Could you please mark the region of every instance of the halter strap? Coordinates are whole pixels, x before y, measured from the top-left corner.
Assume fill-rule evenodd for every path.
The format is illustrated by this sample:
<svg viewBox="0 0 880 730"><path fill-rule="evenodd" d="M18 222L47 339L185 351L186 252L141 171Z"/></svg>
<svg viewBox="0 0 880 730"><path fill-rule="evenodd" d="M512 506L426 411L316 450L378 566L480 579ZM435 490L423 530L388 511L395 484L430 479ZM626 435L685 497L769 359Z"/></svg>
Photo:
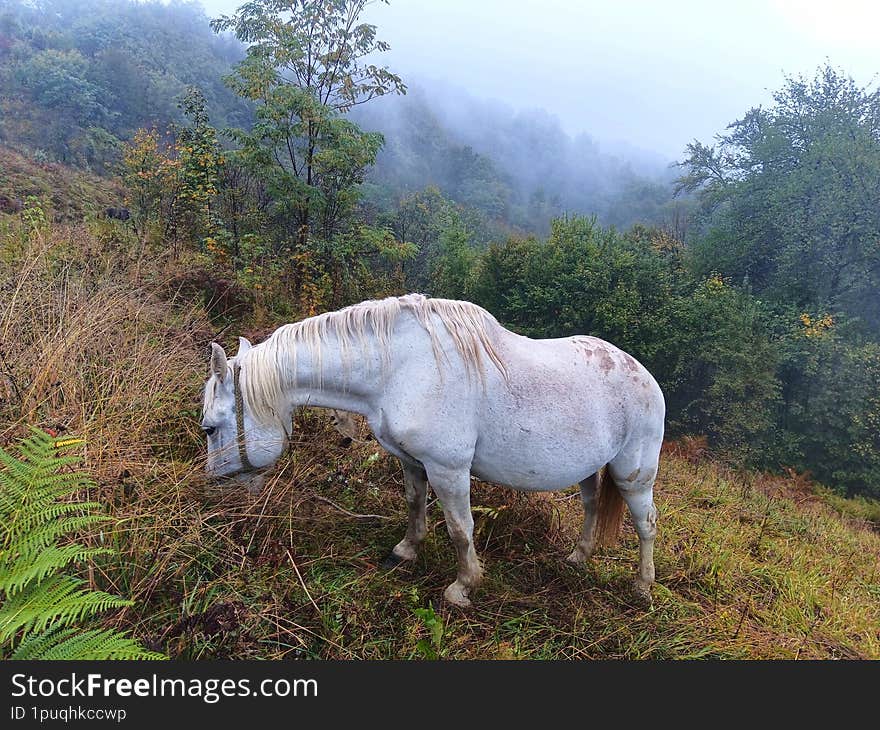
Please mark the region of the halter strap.
<svg viewBox="0 0 880 730"><path fill-rule="evenodd" d="M255 471L256 469L250 461L248 457L245 439L244 420L244 407L242 391L240 385L240 366L236 362L233 367L234 383L234 394L236 413L236 437L238 448L239 457L244 471Z"/></svg>

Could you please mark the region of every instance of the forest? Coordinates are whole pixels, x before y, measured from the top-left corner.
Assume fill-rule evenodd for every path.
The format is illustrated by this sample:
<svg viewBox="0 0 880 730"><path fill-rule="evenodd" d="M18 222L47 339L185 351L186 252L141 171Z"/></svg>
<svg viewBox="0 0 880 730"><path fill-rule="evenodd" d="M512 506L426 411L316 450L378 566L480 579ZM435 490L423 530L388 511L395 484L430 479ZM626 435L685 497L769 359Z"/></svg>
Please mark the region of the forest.
<svg viewBox="0 0 880 730"><path fill-rule="evenodd" d="M76 549L60 547L56 567L94 558L88 585L137 602L100 604L153 652L189 657L274 655L387 657L392 646L371 642L347 618L361 599L371 605L361 624L389 633L390 607L376 606L375 585L361 585L354 599L343 591L358 561L330 570L317 557L306 576L326 604L317 606L297 568L287 601L319 610L304 630L255 628L252 606L266 590L245 580L226 598L224 549L253 561L257 573L293 561L282 522L252 524L242 505L225 506L229 525L219 528L181 494L199 480L198 392L211 340L233 343L239 333L259 341L279 325L367 299L412 292L479 303L511 330L536 339L594 334L633 354L656 377L666 397L671 491L744 511L761 529L756 544L739 535L750 562L769 550L761 540L784 540L794 518L780 502L751 491L734 506L735 482L792 480L817 501L876 526L880 517L880 316L880 90L861 86L833 62L787 77L770 104L746 109L712 140L693 141L671 164L612 155L587 134L571 138L552 114L516 112L451 91L413 85L380 60L388 45L377 27L359 20L364 0L246 1L232 14L210 19L196 2L6 0L0 10L0 446L8 469L18 440L36 432L84 440L83 478L67 487L86 492L93 511L109 500L120 520L154 526L98 546L89 517L70 525L86 535ZM501 633L487 624L478 629L481 652L567 658L598 645L605 656L776 655L747 631L707 648L668 633L694 607L670 602L668 615L645 618L668 645L640 644L636 633L604 639L620 606L605 596L592 607L604 617L584 634L558 641L532 606ZM394 467L359 440L351 453L332 453L326 423L308 412L300 417L301 455L281 471L291 480L328 487L324 498L350 512L388 513ZM836 588L807 589L782 656L802 651L809 636L814 655L880 643L868 608L817 637L814 606L845 600ZM398 591L415 628L402 642L413 657L461 656L465 646L417 589ZM506 513L498 489L488 485L484 534L507 536L497 558L537 540L514 524L533 508L545 526L554 524L553 503L515 501ZM719 549L712 565L691 566L706 595L734 594L735 549ZM709 633L759 620L760 585L745 608L733 604ZM40 649L34 634L49 624L36 620L0 629L0 643ZM344 534L335 528L307 542L318 556L331 538L356 545L366 527ZM39 583L26 574L1 584L9 603ZM163 534L199 534L196 547L165 551ZM51 450L37 434L21 454L45 465ZM187 594L187 555L204 568L202 588ZM372 504L358 505L343 480L372 484ZM298 508L329 520L326 501L299 497ZM853 555L877 535L870 529L844 541ZM697 476L731 486L710 496L694 485ZM852 579L876 598L876 570L872 583ZM674 538L686 553L688 524ZM535 561L532 577L550 569ZM426 572L423 587L442 580Z"/></svg>

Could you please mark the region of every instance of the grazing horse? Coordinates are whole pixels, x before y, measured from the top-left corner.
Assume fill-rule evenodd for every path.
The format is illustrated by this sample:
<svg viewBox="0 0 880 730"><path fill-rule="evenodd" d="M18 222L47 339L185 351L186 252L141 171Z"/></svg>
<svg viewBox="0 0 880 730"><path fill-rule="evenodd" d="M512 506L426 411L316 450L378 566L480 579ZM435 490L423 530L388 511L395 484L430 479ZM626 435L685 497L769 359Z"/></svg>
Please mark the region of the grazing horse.
<svg viewBox="0 0 880 730"><path fill-rule="evenodd" d="M458 578L443 593L447 601L462 608L470 605L469 594L481 580L482 570L474 548L470 492L470 475L525 491L560 490L579 483L584 510L583 531L569 561L581 563L619 528L625 501L639 537L640 559L636 590L648 595L655 576L653 553L657 521L653 492L664 429L665 401L656 380L632 357L606 341L588 336L535 340L510 332L485 310L468 302L409 295L362 303L279 327L266 341L253 347L244 337L234 358L213 342L209 380L205 383L202 427L208 438L207 473L216 478L261 471L276 462L287 444L294 408L309 405L363 414L379 444L402 461L408 516L407 532L389 557L392 562L413 560L426 532L425 513L428 482L439 498L458 557Z"/></svg>

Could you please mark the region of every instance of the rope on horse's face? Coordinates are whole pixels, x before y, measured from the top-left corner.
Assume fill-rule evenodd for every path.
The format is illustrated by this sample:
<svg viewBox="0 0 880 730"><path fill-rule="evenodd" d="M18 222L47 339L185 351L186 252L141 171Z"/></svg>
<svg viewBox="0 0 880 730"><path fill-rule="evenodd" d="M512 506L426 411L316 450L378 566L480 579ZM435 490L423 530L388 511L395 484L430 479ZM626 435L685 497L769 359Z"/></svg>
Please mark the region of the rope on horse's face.
<svg viewBox="0 0 880 730"><path fill-rule="evenodd" d="M242 465L243 471L250 472L257 470L250 461L247 453L247 449L245 440L243 395L240 385L240 367L238 363L233 366L234 384L234 394L236 413L236 438L240 460Z"/></svg>

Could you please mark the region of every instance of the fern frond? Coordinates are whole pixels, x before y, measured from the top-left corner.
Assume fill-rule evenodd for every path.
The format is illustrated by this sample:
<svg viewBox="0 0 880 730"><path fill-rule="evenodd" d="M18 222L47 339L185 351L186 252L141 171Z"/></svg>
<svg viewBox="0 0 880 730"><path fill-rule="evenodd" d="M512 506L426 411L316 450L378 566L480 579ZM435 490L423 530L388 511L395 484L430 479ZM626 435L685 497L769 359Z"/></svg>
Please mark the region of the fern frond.
<svg viewBox="0 0 880 730"><path fill-rule="evenodd" d="M106 522L109 518L102 515L83 515L61 519L34 527L29 532L21 533L10 533L15 544L10 544L9 555L37 555L49 545L54 544L57 539L81 531L98 523ZM3 556L7 554L6 549Z"/></svg>
<svg viewBox="0 0 880 730"><path fill-rule="evenodd" d="M90 590L80 578L61 572L73 565L114 551L103 547L89 547L71 540L72 536L111 519L100 513L101 503L76 501L79 492L93 488L95 484L81 474L70 469L79 459L64 454L63 449L82 442L76 439L57 440L33 428L33 434L18 444L19 458L0 449L0 600L0 658L57 659L164 659L161 654L145 650L129 637L114 630L90 628L84 629L77 626L108 610L132 605L131 601L100 591Z"/></svg>
<svg viewBox="0 0 880 730"><path fill-rule="evenodd" d="M100 591L93 591L82 587L85 582L71 576L53 575L13 596L9 597L0 611L0 643L10 641L20 632L42 631L53 625L70 625L110 609L132 605L132 602Z"/></svg>
<svg viewBox="0 0 880 730"><path fill-rule="evenodd" d="M73 628L58 628L44 632L27 635L10 655L8 659L29 660L39 660L45 658L45 653L68 638L81 633L79 629Z"/></svg>
<svg viewBox="0 0 880 730"><path fill-rule="evenodd" d="M36 555L25 553L17 560L8 564L0 564L0 589L12 596L23 589L32 581L39 581L51 573L67 566L72 563L79 562L104 554L110 554L114 552L107 548L94 548L84 547L78 544L72 544L59 547L52 547L44 550Z"/></svg>
<svg viewBox="0 0 880 730"><path fill-rule="evenodd" d="M34 653L44 660L121 660L144 659L156 660L166 658L162 654L146 650L134 641L124 637L112 630L99 630L77 631L69 629L55 634L41 634L46 637L35 650L23 645L18 648L11 658L16 659L24 659L35 658Z"/></svg>

